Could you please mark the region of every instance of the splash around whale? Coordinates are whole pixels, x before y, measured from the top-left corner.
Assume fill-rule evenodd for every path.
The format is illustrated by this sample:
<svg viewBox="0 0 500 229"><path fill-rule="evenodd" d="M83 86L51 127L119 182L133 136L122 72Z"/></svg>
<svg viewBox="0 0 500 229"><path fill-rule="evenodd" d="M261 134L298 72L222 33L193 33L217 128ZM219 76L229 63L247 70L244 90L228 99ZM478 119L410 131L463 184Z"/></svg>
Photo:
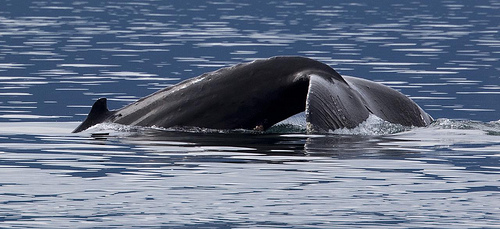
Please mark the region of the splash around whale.
<svg viewBox="0 0 500 229"><path fill-rule="evenodd" d="M310 58L291 56L279 56L240 64L204 74L158 91L120 109L109 111L106 98L101 98L96 101L87 117L72 133L80 132L100 123L114 123L137 126L178 127L197 127L215 129L240 129L265 130L277 123L298 113L305 111L308 133L322 133L344 128L354 128L367 119L371 113L388 122L405 126L427 126L434 120L413 101L398 91L376 82L354 77L342 76L329 66Z"/></svg>

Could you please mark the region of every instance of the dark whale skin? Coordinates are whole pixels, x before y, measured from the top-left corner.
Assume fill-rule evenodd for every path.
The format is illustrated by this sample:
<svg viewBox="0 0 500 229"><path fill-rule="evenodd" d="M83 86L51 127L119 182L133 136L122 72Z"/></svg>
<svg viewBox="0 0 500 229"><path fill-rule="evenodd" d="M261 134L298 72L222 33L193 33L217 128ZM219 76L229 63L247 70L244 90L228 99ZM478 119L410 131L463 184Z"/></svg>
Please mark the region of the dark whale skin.
<svg viewBox="0 0 500 229"><path fill-rule="evenodd" d="M343 77L328 65L309 58L292 56L280 56L240 64L204 74L184 81L156 92L113 112L108 110L105 98L101 98L95 102L86 120L72 132L80 132L96 124L106 122L137 126L176 127L198 127L214 129L253 129L264 130L279 122L299 112L306 111L306 118L311 127L310 132L324 132L344 127L353 128L363 121L372 113L387 121L407 126L427 126L433 119L410 99L399 92L384 85L371 81L354 77Z"/></svg>

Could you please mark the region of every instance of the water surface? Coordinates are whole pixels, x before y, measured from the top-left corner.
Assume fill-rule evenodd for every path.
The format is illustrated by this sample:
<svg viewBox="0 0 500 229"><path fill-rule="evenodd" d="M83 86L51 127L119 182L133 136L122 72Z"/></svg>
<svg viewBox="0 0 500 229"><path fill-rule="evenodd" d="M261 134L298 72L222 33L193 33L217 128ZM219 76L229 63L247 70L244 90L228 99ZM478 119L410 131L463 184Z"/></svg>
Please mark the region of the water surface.
<svg viewBox="0 0 500 229"><path fill-rule="evenodd" d="M3 0L0 10L0 170L0 228L185 227L229 228L258 227L308 228L357 227L403 228L412 227L492 228L500 226L499 179L500 126L499 121L500 70L498 64L500 57L500 4L499 0L473 1L316 1L308 3L288 1L215 1L203 3L184 1L173 2L157 1L25 1ZM278 131L267 133L169 130L115 126L102 126L80 134L69 134L86 115L96 98L108 97L110 109L116 109L164 87L198 75L237 63L277 55L302 55L327 63L342 74L361 77L384 83L408 95L438 121L429 127L407 129L401 133L375 124L331 135L307 135L299 131Z"/></svg>

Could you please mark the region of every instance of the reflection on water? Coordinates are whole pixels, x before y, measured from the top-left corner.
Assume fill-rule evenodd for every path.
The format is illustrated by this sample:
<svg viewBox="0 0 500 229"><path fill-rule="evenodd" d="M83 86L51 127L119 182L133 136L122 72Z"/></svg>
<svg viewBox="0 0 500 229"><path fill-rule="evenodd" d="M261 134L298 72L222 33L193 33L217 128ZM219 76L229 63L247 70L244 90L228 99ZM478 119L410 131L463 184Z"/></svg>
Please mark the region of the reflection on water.
<svg viewBox="0 0 500 229"><path fill-rule="evenodd" d="M336 227L498 227L500 127L498 121L500 85L498 64L500 56L498 0L474 1L316 1L307 3L284 1L215 1L204 2L147 0L143 1L24 1L3 0L0 15L0 228L127 227L208 227L212 228L261 227L329 228ZM87 114L94 99L107 96L110 108L118 108L157 90L203 73L241 62L277 55L302 55L327 63L342 73L382 82L410 96L437 120L431 127L381 132L362 128L327 136L275 131L271 133L177 131L127 127L102 129L96 133L69 134ZM373 134L355 134L367 130Z"/></svg>
<svg viewBox="0 0 500 229"><path fill-rule="evenodd" d="M18 225L41 227L72 227L76 221L79 225L98 226L169 226L252 227L256 225L267 227L299 227L364 226L369 225L406 227L413 226L466 225L471 228L497 225L500 213L497 205L499 182L500 122L487 123L445 120L439 120L430 127L416 129L391 135L309 135L289 133L274 133L264 134L250 133L184 132L143 128L131 128L126 131L103 130L78 135L68 134L77 123L42 123L1 123L0 139L6 140L0 146L1 187L0 198L3 205L0 209L1 225L8 226ZM16 134L13 127L20 127Z"/></svg>

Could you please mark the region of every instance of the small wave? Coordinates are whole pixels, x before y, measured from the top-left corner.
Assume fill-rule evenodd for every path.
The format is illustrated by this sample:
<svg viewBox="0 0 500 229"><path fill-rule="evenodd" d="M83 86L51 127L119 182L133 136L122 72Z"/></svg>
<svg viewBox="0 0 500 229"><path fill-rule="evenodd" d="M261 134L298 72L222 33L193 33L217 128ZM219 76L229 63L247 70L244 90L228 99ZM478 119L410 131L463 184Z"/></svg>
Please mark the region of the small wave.
<svg viewBox="0 0 500 229"><path fill-rule="evenodd" d="M413 127L409 127L398 124L394 124L386 121L372 114L370 114L368 118L363 122L356 127L350 129L346 128L338 129L330 132L334 134L345 135L384 135L397 133L410 130Z"/></svg>
<svg viewBox="0 0 500 229"><path fill-rule="evenodd" d="M113 123L100 123L83 132L94 134L97 133L112 133L113 135L134 134L149 130L153 130L173 132L206 133L251 133L255 134L264 133L276 134L291 133L307 133L307 125L304 113L300 113L274 125L265 132L253 130L238 129L232 130L227 130L193 127L174 127L166 128L153 126L149 127L132 126ZM330 134L341 135L361 135L365 136L382 135L387 135L394 134L411 130L415 128L391 123L371 114L366 120L354 128L344 128L330 131ZM457 120L442 118L435 120L429 127L423 127L427 129L445 129L468 130L479 130L484 131L487 135L500 136L500 121L483 122L470 120Z"/></svg>
<svg viewBox="0 0 500 229"><path fill-rule="evenodd" d="M484 131L488 135L500 136L500 120L497 121L485 122L469 120L457 120L442 118L437 120L431 124L430 128L445 129L471 130L479 130Z"/></svg>
<svg viewBox="0 0 500 229"><path fill-rule="evenodd" d="M93 126L82 132L83 133L91 133L92 135L107 134L119 135L137 133L145 129L144 127L125 125L114 123L100 123Z"/></svg>
<svg viewBox="0 0 500 229"><path fill-rule="evenodd" d="M431 127L439 129L461 129L465 130L470 129L477 129L481 122L474 121L468 120L457 120L442 118L436 120L432 123L430 127Z"/></svg>
<svg viewBox="0 0 500 229"><path fill-rule="evenodd" d="M408 127L402 125L390 123L372 114L371 114L364 122L360 123L357 127L353 128L344 128L335 130L330 132L331 134L344 135L383 135L392 134L409 130L412 128ZM305 114L302 112L287 119L278 123L270 128L267 132L276 133L307 133L307 124Z"/></svg>
<svg viewBox="0 0 500 229"><path fill-rule="evenodd" d="M236 132L249 133L253 133L258 131L241 129L229 130L220 129L216 129L197 127L172 127L166 128L162 127L152 126L148 128L150 129L162 131L173 132L198 133L232 133Z"/></svg>
<svg viewBox="0 0 500 229"><path fill-rule="evenodd" d="M147 132L152 130L156 131L165 132L174 132L197 133L252 133L262 133L262 131L249 130L243 129L236 129L232 130L216 129L197 127L171 127L167 128L154 126L149 127L137 126L126 125L114 123L100 123L93 126L82 132L83 133L90 133L93 135L105 134L120 135L127 135Z"/></svg>

